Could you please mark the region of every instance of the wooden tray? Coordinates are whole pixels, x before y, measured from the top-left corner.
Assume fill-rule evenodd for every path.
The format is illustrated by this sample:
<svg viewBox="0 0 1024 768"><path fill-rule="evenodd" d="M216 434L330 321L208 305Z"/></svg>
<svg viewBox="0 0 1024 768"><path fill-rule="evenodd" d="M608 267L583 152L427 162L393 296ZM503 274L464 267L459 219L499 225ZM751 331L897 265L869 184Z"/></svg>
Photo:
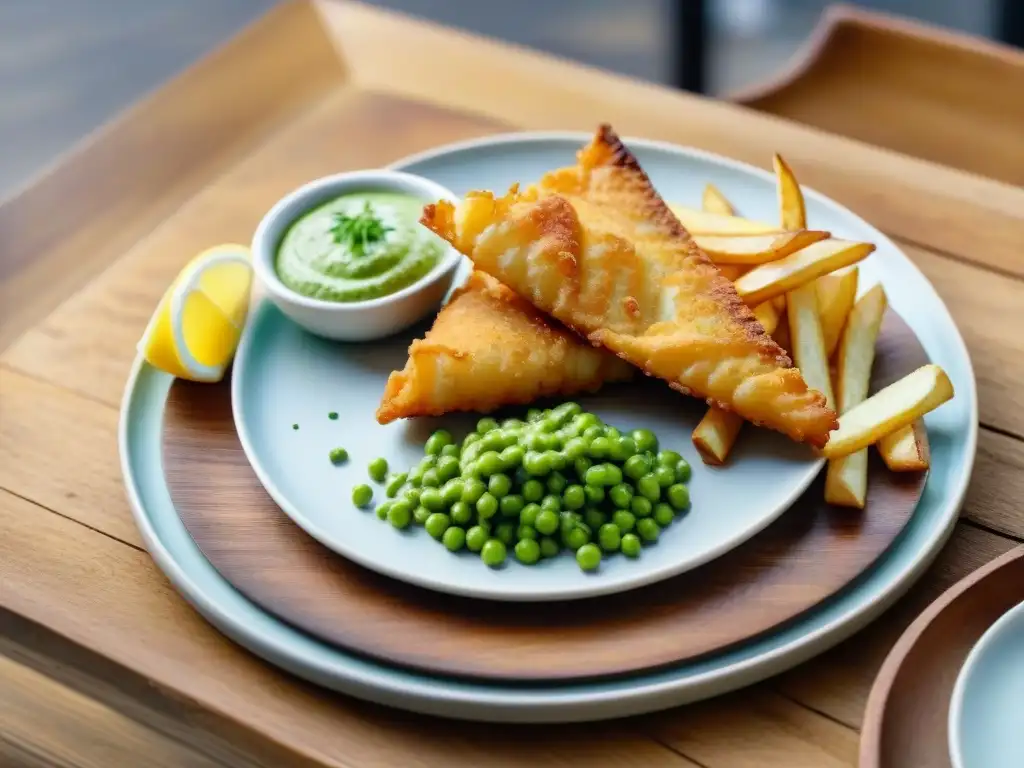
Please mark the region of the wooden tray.
<svg viewBox="0 0 1024 768"><path fill-rule="evenodd" d="M439 673L525 680L545 680L625 674L690 659L747 640L803 612L844 587L872 563L898 535L913 512L924 484L924 473L900 474L888 472L872 451L868 509L864 513L827 506L823 500L822 478L778 521L749 542L711 564L647 588L590 600L537 604L494 603L439 594L384 577L337 556L297 528L272 501L250 467L236 435L230 405L230 384L197 385L177 380L170 391L164 421L164 468L173 501L192 537L213 565L241 592L268 611L306 631L344 648L394 663ZM873 377L875 390L919 366L927 359L915 336L891 310L882 325Z"/></svg>
<svg viewBox="0 0 1024 768"><path fill-rule="evenodd" d="M1006 611L1021 601L1024 585L1024 549L1022 545L970 574L943 593L907 628L884 662L869 695L861 740L859 765L863 768L907 768L911 767L948 768L951 764L948 752L948 711L956 679L969 651L991 625Z"/></svg>

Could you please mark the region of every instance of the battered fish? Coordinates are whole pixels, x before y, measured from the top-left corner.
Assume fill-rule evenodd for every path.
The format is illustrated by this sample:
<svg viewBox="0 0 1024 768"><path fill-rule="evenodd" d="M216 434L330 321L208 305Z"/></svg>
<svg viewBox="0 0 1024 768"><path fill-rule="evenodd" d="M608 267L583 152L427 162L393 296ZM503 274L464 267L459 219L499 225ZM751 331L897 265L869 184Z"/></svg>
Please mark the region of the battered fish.
<svg viewBox="0 0 1024 768"><path fill-rule="evenodd" d="M594 343L608 349L681 392L696 395L718 408L733 410L748 420L821 447L838 421L821 393L810 389L783 350L773 340L664 203L636 159L608 126L601 126L592 142L578 153L578 165L547 173L539 183L521 191L515 186L502 198L485 191L471 192L457 207L445 201L426 206L421 222L473 260L477 268L496 277L515 292Z"/></svg>
<svg viewBox="0 0 1024 768"><path fill-rule="evenodd" d="M602 349L592 347L576 335L541 314L531 304L485 273L475 271L438 315L424 339L412 342L405 369L390 374L376 419L383 425L399 418L441 414L454 411L489 411L504 405L526 404L544 396L570 395L597 390L605 382L631 379L635 369Z"/></svg>

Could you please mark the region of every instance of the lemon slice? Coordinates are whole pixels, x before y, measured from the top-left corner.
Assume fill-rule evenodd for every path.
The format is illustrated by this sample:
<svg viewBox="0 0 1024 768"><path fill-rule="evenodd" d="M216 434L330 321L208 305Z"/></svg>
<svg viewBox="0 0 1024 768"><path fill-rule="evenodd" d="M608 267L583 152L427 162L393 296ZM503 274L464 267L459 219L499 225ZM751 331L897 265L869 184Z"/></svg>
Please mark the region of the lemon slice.
<svg viewBox="0 0 1024 768"><path fill-rule="evenodd" d="M248 311L253 275L249 248L235 244L222 244L204 251L190 261L167 290L138 344L138 351L149 364L176 377L201 382L216 382L222 379L234 355Z"/></svg>

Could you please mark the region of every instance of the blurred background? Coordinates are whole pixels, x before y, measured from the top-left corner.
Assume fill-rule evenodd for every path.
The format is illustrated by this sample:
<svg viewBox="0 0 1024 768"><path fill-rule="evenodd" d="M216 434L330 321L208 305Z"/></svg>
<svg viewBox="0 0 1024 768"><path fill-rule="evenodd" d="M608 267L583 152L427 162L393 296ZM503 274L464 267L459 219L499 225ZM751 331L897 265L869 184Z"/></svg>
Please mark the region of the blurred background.
<svg viewBox="0 0 1024 768"><path fill-rule="evenodd" d="M213 48L274 5L276 0L0 0L0 198L9 194L85 134ZM824 0L519 0L510 4L491 0L371 0L376 4L532 47L647 80L723 97L778 70L807 38L828 1ZM872 0L853 4L902 15L957 30L1018 43L1024 0Z"/></svg>

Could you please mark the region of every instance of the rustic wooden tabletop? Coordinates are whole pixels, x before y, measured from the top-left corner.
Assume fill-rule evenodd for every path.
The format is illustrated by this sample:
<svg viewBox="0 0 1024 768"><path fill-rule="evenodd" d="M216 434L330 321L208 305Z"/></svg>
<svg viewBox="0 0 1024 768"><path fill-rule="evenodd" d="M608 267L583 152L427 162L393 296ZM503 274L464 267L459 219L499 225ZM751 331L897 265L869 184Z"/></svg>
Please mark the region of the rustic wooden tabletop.
<svg viewBox="0 0 1024 768"><path fill-rule="evenodd" d="M347 3L288 3L96 135L0 210L0 309L0 534L0 762L31 765L105 766L164 765L368 766L385 765L617 765L821 767L855 765L866 694L883 658L907 623L951 583L1024 540L1024 394L1024 345L1017 320L1024 322L1024 189L732 105L663 89ZM513 129L590 129L608 120L621 132L696 146L765 167L781 151L807 183L851 208L892 236L943 295L970 348L979 384L982 428L976 468L961 520L937 561L905 598L855 638L779 677L722 698L649 716L599 725L510 727L459 724L371 706L301 682L227 641L182 599L152 562L134 525L123 488L117 449L118 405L139 336L165 287L188 258L212 242L247 241L262 212L284 191L327 170L374 166L441 143ZM927 134L927 123L901 127Z"/></svg>

